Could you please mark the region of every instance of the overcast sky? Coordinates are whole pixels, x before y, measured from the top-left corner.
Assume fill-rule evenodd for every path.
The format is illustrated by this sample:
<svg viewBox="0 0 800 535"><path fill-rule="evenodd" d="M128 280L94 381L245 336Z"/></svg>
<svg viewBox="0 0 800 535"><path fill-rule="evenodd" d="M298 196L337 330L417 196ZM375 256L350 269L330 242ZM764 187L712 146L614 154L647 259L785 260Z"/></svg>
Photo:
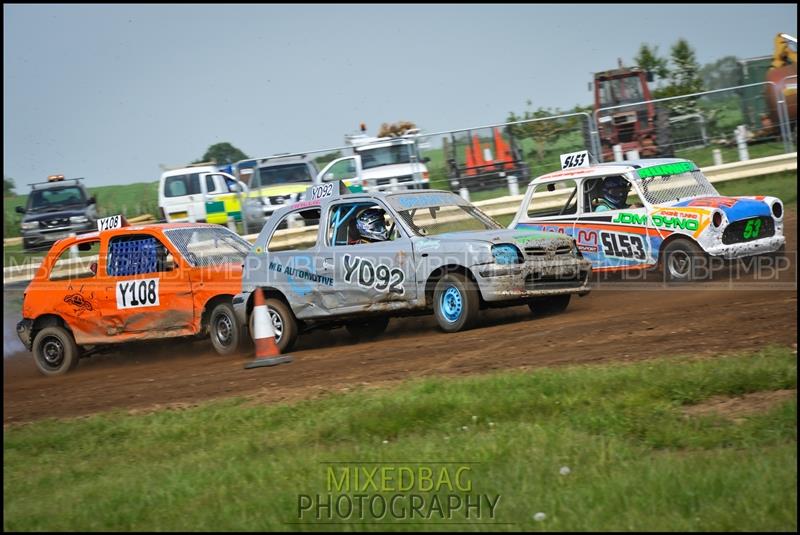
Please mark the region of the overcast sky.
<svg viewBox="0 0 800 535"><path fill-rule="evenodd" d="M163 164L176 167L201 157L209 145L226 140L252 157L339 146L345 133L356 131L362 120L374 136L381 123L410 119L429 132L503 122L510 111L523 112L526 105L566 108L592 103L587 86L593 72L615 67L619 56L629 65L642 42L657 45L664 56L679 37L687 38L702 65L730 54L742 58L771 55L775 33L797 34L797 4L522 5L4 5L4 175L16 179L18 193L27 192L25 184L55 173L85 177L88 186L157 181Z"/></svg>

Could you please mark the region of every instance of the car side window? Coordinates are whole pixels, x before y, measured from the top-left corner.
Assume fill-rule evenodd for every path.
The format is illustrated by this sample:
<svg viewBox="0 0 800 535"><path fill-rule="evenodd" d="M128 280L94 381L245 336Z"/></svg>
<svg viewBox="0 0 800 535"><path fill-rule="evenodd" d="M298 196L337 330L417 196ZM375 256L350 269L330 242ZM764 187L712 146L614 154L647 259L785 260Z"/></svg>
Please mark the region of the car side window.
<svg viewBox="0 0 800 535"><path fill-rule="evenodd" d="M327 244L333 246L340 246L382 242L396 240L401 234L395 220L383 206L374 202L358 202L332 205L330 209L326 239Z"/></svg>
<svg viewBox="0 0 800 535"><path fill-rule="evenodd" d="M144 235L131 235L115 237L109 241L106 271L109 276L127 276L170 271L172 263L170 260L171 254L164 244L154 236Z"/></svg>
<svg viewBox="0 0 800 535"><path fill-rule="evenodd" d="M81 242L75 246L64 249L54 264L50 272L49 280L53 281L58 280L67 280L89 278L95 277L97 273L98 258L100 243L99 239L97 240L87 241Z"/></svg>
<svg viewBox="0 0 800 535"><path fill-rule="evenodd" d="M324 182L336 181L348 179L352 179L356 177L356 165L354 159L350 158L336 163L328 170L323 178Z"/></svg>
<svg viewBox="0 0 800 535"><path fill-rule="evenodd" d="M536 185L527 210L528 217L532 218L576 214L578 210L578 196L577 192L578 188L575 180L570 179L556 182L552 182Z"/></svg>
<svg viewBox="0 0 800 535"><path fill-rule="evenodd" d="M291 250L307 250L316 246L320 217L320 207L291 212L284 215L278 224L269 240L267 248L268 252L275 252Z"/></svg>
<svg viewBox="0 0 800 535"><path fill-rule="evenodd" d="M619 209L630 207L640 207L641 205L638 195L628 180L620 175L585 180L583 186L583 193L584 197L583 206L583 212L586 213ZM612 205L608 201L604 201L604 181L608 179L616 180L618 183L630 185L628 192L624 197L620 199L618 206Z"/></svg>

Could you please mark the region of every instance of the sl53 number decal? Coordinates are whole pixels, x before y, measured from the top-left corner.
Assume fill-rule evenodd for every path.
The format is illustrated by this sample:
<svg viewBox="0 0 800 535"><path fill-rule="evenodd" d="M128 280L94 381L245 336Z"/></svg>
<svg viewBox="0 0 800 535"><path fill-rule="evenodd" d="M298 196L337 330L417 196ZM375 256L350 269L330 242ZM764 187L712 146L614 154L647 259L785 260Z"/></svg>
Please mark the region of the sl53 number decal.
<svg viewBox="0 0 800 535"><path fill-rule="evenodd" d="M616 257L640 260L646 260L646 254L642 238L638 235L601 232L600 235L604 254L608 257Z"/></svg>
<svg viewBox="0 0 800 535"><path fill-rule="evenodd" d="M562 170L579 167L589 167L589 162L588 151L584 150L578 152L560 155Z"/></svg>
<svg viewBox="0 0 800 535"><path fill-rule="evenodd" d="M328 183L317 186L311 188L311 200L316 200L331 196L333 192L334 183Z"/></svg>
<svg viewBox="0 0 800 535"><path fill-rule="evenodd" d="M116 300L118 309L137 308L142 307L159 306L159 279L153 278L151 279L140 279L125 281L118 281L116 284Z"/></svg>
<svg viewBox="0 0 800 535"><path fill-rule="evenodd" d="M402 270L398 268L391 268L384 264L379 264L375 265L369 260L344 254L343 260L344 274L344 282L350 283L354 281L359 285L368 288L374 288L381 292L387 291L391 293L404 294L404 274Z"/></svg>

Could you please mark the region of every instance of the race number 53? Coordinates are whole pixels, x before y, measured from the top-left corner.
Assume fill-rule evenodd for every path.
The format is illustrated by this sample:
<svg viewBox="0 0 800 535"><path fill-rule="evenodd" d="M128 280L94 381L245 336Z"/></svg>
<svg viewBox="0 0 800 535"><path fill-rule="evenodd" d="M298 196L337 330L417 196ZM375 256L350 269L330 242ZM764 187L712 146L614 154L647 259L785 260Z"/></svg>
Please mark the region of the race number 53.
<svg viewBox="0 0 800 535"><path fill-rule="evenodd" d="M151 279L140 279L124 281L118 281L116 284L116 300L118 309L137 308L155 306L159 306L159 279L153 278Z"/></svg>

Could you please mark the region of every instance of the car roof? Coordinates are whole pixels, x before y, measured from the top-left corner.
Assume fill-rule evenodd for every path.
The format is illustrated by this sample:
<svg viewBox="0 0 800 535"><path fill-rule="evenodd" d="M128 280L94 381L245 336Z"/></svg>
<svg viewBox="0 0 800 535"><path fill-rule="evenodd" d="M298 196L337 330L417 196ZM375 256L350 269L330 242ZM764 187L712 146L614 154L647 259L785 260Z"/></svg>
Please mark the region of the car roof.
<svg viewBox="0 0 800 535"><path fill-rule="evenodd" d="M262 159L258 161L257 167L259 168L282 165L302 163L314 163L308 155L298 155L290 156L286 156L276 156Z"/></svg>
<svg viewBox="0 0 800 535"><path fill-rule="evenodd" d="M599 163L586 167L554 171L533 179L528 185L538 183L557 180L567 178L587 178L597 176L604 176L614 174L624 174L641 168L687 161L686 159L674 158L652 158L648 159L627 160L623 162L613 162Z"/></svg>
<svg viewBox="0 0 800 535"><path fill-rule="evenodd" d="M183 228L223 228L227 230L227 228L220 225L205 223L197 223L184 222L180 223L161 223L138 225L130 225L115 229L85 233L72 236L57 241L56 243L71 243L91 239L98 239L101 235L108 235L113 237L153 230L160 231Z"/></svg>
<svg viewBox="0 0 800 535"><path fill-rule="evenodd" d="M193 167L187 167L165 171L161 176L162 179L168 177L184 175L188 174L197 173L215 172L218 170L213 166L197 166Z"/></svg>

